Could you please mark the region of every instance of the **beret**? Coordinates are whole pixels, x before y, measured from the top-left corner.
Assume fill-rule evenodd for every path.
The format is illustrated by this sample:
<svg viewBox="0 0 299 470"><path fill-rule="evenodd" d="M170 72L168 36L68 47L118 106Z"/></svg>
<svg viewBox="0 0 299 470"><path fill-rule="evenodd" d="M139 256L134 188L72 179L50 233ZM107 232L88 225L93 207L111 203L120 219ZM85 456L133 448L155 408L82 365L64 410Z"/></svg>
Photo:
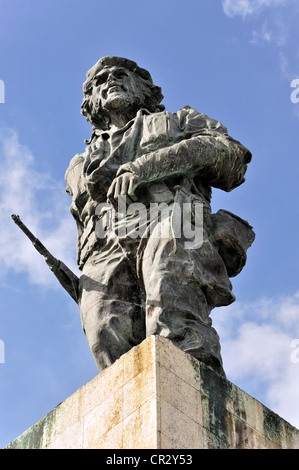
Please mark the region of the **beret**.
<svg viewBox="0 0 299 470"><path fill-rule="evenodd" d="M92 68L87 71L86 76L86 80L83 85L83 92L87 91L90 86L93 79L104 67L115 66L119 66L127 69L137 74L142 78L149 81L152 85L153 83L152 78L149 72L144 69L139 67L136 62L125 58L113 56L105 56L98 61Z"/></svg>

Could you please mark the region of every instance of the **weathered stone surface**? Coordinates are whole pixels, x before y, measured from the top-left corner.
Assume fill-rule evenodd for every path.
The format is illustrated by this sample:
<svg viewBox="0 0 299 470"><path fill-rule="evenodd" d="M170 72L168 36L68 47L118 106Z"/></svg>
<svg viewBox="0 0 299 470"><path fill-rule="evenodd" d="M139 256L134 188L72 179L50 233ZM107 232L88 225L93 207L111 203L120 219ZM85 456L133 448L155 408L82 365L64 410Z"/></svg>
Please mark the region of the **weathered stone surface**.
<svg viewBox="0 0 299 470"><path fill-rule="evenodd" d="M235 300L230 277L236 276L245 265L247 250L254 240L252 228L246 221L225 210L212 214L210 205L212 186L229 192L243 183L251 153L239 142L230 137L226 126L187 105L175 113L167 112L161 102L163 96L159 87L155 86L149 73L130 60L117 57L104 57L88 71L83 88L84 96L81 110L87 121L93 125L92 134L84 153L75 155L66 172L67 191L72 198L71 211L78 228L78 266L82 270L77 295L83 328L96 363L100 371L106 368L122 355L149 336L158 335L171 339L175 345L224 375L218 335L212 327L210 312L215 307L228 305ZM162 217L152 217L153 204L164 204L170 211ZM137 224L135 213L142 206L144 221ZM186 226L201 234L193 242ZM196 209L202 207L202 225L198 222ZM168 228L167 235L160 235L164 227ZM122 197L125 207L118 205ZM177 210L181 216L178 223Z"/></svg>
<svg viewBox="0 0 299 470"><path fill-rule="evenodd" d="M208 367L173 345L171 341L159 336L151 336L127 353L67 399L6 447L10 449L185 449L299 449L299 431L269 409Z"/></svg>

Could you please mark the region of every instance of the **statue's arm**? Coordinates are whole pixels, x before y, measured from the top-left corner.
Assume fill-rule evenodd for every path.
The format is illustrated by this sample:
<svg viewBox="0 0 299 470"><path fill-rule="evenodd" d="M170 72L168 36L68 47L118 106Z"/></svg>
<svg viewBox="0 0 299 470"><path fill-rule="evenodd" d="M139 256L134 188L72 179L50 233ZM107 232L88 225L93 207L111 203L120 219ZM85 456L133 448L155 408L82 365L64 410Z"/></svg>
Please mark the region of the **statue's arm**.
<svg viewBox="0 0 299 470"><path fill-rule="evenodd" d="M244 181L247 165L251 159L251 152L239 142L229 136L225 127L217 121L189 107L181 109L177 114L184 137L177 143L139 157L135 161L124 164L118 169L117 177L127 172L133 174L134 189L143 184L166 179L172 175L199 176L210 185L228 191L238 186Z"/></svg>
<svg viewBox="0 0 299 470"><path fill-rule="evenodd" d="M210 185L224 190L229 191L243 183L248 163L251 161L251 154L244 146L227 135L212 133L204 135L193 136L173 145L139 157L136 161L127 163L121 166L117 174L119 176L127 172L132 173L135 177L134 191L139 186L143 184L166 179L171 176L178 175L193 177L199 175L202 179Z"/></svg>
<svg viewBox="0 0 299 470"><path fill-rule="evenodd" d="M71 161L65 175L66 189L67 194L71 197L70 212L75 220L77 229L77 262L79 262L80 248L80 240L83 234L84 230L84 226L81 213L82 212L82 208L86 202L87 198L87 192L84 186L82 179L82 167L84 160L83 154L77 154Z"/></svg>

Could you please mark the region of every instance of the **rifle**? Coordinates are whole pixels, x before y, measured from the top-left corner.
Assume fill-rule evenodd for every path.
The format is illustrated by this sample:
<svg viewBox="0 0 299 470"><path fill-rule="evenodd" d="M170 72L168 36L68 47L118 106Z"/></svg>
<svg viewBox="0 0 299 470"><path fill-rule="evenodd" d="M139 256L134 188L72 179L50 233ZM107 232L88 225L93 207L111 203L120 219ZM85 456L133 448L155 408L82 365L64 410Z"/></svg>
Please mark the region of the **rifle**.
<svg viewBox="0 0 299 470"><path fill-rule="evenodd" d="M78 290L79 278L61 261L55 258L46 248L32 233L21 220L18 215L13 214L11 217L14 221L30 240L37 251L44 257L47 264L58 280L64 289L66 290L76 303L78 303Z"/></svg>

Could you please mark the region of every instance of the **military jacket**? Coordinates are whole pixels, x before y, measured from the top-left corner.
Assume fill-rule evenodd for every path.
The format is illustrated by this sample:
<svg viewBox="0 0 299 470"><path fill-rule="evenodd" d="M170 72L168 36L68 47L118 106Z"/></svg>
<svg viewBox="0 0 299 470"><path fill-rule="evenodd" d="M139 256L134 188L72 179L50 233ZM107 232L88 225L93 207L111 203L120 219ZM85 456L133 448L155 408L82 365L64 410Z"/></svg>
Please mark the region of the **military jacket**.
<svg viewBox="0 0 299 470"><path fill-rule="evenodd" d="M187 188L190 194L196 194L209 206L212 186L228 192L244 182L247 165L251 159L251 152L239 142L229 136L227 130L222 124L190 107L186 106L176 113L166 112L149 113L146 109L141 109L136 116L121 129L109 130L93 129L93 136L84 153L75 155L71 161L65 175L67 185L66 189L72 198L70 210L77 223L78 234L77 245L77 260L80 270L93 250L100 249L100 243L95 234L96 217L95 213L98 203L106 201L109 187L115 177L127 172L133 173L137 178L135 193L141 202L149 201L144 195L150 196L152 190L160 181L165 187L165 198L174 193L175 188L188 182Z"/></svg>

